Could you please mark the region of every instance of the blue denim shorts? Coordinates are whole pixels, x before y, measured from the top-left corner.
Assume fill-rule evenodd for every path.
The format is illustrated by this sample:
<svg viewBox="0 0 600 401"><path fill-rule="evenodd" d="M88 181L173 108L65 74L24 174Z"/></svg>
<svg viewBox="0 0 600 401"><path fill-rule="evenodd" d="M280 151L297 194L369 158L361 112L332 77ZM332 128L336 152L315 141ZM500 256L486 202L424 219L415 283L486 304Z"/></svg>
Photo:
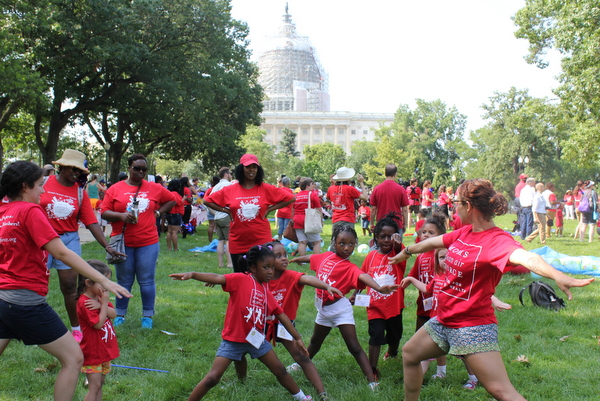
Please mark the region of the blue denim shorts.
<svg viewBox="0 0 600 401"><path fill-rule="evenodd" d="M491 324L457 328L451 328L444 326L434 317L427 321L423 327L437 345L445 352L449 354L458 356L491 351L500 351L498 340L498 328L497 324Z"/></svg>
<svg viewBox="0 0 600 401"><path fill-rule="evenodd" d="M181 226L182 222L182 215L179 213L167 213L166 216L167 224L170 225L177 226Z"/></svg>
<svg viewBox="0 0 600 401"><path fill-rule="evenodd" d="M271 345L266 339L258 349L249 343L241 343L224 340L223 339L216 353L216 357L222 357L237 361L240 361L245 354L249 354L254 359L262 357L272 349Z"/></svg>
<svg viewBox="0 0 600 401"><path fill-rule="evenodd" d="M74 232L68 232L60 235L60 239L68 249L74 252L78 255L82 254L81 247L80 238L78 232L76 231ZM61 261L55 258L48 252L48 260L47 265L48 269L55 268L58 270L70 270L71 268L67 265Z"/></svg>
<svg viewBox="0 0 600 401"><path fill-rule="evenodd" d="M46 303L26 306L13 304L0 299L0 339L17 339L22 341L26 345L41 345L48 344L58 339L66 334L68 330L56 312Z"/></svg>

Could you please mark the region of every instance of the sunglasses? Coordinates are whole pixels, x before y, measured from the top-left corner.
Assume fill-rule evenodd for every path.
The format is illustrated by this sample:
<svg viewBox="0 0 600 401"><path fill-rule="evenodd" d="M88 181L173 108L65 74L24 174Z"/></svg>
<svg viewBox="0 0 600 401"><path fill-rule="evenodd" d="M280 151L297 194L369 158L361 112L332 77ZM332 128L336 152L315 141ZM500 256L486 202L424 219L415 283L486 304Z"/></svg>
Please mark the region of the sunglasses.
<svg viewBox="0 0 600 401"><path fill-rule="evenodd" d="M75 173L79 174L83 173L83 170L80 169L76 167L72 167L72 171Z"/></svg>
<svg viewBox="0 0 600 401"><path fill-rule="evenodd" d="M144 172L144 173L148 171L148 168L146 167L141 167L135 166L130 168L136 172Z"/></svg>

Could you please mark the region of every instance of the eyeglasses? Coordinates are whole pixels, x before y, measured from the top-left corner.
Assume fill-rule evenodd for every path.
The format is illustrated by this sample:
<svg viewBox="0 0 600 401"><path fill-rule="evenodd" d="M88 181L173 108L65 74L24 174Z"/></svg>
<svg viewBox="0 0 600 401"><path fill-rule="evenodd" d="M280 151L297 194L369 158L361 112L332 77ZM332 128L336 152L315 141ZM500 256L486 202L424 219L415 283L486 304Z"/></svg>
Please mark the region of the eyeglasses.
<svg viewBox="0 0 600 401"><path fill-rule="evenodd" d="M80 169L76 167L72 167L72 171L75 173L79 174L83 173L83 170Z"/></svg>
<svg viewBox="0 0 600 401"><path fill-rule="evenodd" d="M467 201L457 200L453 200L452 202L454 205L459 204L465 204L469 202Z"/></svg>
<svg viewBox="0 0 600 401"><path fill-rule="evenodd" d="M134 166L130 168L136 172L144 172L144 173L148 171L148 168L146 167L142 167Z"/></svg>

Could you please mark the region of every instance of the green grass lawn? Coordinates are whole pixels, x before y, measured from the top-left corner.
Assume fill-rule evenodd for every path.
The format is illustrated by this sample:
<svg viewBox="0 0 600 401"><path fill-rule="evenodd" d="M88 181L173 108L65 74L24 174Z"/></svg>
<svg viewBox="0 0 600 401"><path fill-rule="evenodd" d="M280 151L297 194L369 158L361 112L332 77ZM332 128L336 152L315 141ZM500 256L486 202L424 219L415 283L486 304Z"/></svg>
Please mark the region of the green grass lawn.
<svg viewBox="0 0 600 401"><path fill-rule="evenodd" d="M181 400L186 398L196 384L209 370L218 346L228 295L219 288L206 288L198 281L174 282L167 275L172 272L197 271L227 273L228 269L218 269L215 253L167 252L163 235L157 271L158 294L154 330L140 330L141 306L137 284L134 289L126 324L116 329L122 354L114 363L124 365L170 371L165 373L118 368L113 368L104 387L104 400ZM528 276L505 276L497 289L497 297L513 305L513 309L498 314L502 355L510 378L517 389L529 400L599 400L597 379L600 352L598 319L600 308L597 301L599 286L596 282L585 288L573 290L574 298L563 311L555 312L530 306L529 298L525 308L518 303L518 292L533 279ZM372 394L358 366L346 349L338 331L333 330L314 362L321 375L326 388L333 400L395 400L402 399L403 374L401 359L380 362L381 386L376 397ZM40 349L12 342L0 359L0 401L51 400L53 386L58 369L57 361ZM237 381L232 367L226 372L221 383L206 396L206 400L285 400L291 398L261 363L253 360L249 362L249 378L244 384ZM481 387L471 392L461 387L467 377L462 363L456 358L448 357L448 377L444 380L424 383L421 400L489 400L490 396ZM567 236L562 238L550 238L546 243L555 250L572 255L600 255L600 241L582 243ZM308 345L316 312L313 304L314 288L304 289L296 324ZM411 286L406 292L406 308L404 312L404 343L414 331L416 290ZM53 272L48 301L67 322L57 278ZM367 320L364 308L354 307L359 339L366 351L368 345ZM180 241L180 249L188 249L207 244L206 224L198 228L198 234ZM104 253L96 243L84 245L84 258L104 259ZM300 371L292 374L304 391L316 397L315 391ZM497 218L497 225L512 230L514 215ZM283 347L277 346L276 351L285 366L293 362ZM84 399L83 374L74 399ZM566 221L565 234L574 232L574 222ZM365 255L352 256L353 262L360 266ZM539 247L537 238L533 244L524 244L528 250ZM516 361L521 355L528 359L529 365ZM308 267L295 265L291 268L308 272ZM327 223L324 237L330 235L331 226ZM361 235L359 241L364 244L368 238ZM162 330L177 334L167 336ZM433 365L426 377L434 373ZM406 238L406 244L410 244L413 238ZM408 270L412 265L414 258L408 262Z"/></svg>

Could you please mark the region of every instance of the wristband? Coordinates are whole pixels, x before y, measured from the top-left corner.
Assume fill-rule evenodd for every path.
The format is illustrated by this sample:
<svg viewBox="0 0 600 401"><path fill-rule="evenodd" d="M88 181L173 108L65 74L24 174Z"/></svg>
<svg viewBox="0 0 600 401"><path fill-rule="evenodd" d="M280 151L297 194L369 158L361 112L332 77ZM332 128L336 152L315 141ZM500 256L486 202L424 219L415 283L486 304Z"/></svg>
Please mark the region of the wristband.
<svg viewBox="0 0 600 401"><path fill-rule="evenodd" d="M404 250L409 257L413 256L413 254L409 251L409 247L408 246L404 248Z"/></svg>

